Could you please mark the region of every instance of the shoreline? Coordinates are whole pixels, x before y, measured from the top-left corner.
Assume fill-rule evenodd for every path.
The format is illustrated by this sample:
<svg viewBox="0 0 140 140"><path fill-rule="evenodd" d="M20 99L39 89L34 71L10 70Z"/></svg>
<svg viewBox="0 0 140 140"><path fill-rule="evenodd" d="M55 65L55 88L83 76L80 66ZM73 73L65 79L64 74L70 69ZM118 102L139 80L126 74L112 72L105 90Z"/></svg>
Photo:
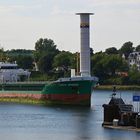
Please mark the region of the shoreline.
<svg viewBox="0 0 140 140"><path fill-rule="evenodd" d="M4 97L0 97L0 103L13 103L26 104L39 105L47 105L47 103L46 104L45 100L40 100L28 98L21 98L13 97L15 98ZM49 105L49 102L48 104Z"/></svg>
<svg viewBox="0 0 140 140"><path fill-rule="evenodd" d="M94 90L113 90L113 87L115 86L116 88L116 90L131 90L140 91L140 86L136 85L99 85L100 86L95 87Z"/></svg>
<svg viewBox="0 0 140 140"><path fill-rule="evenodd" d="M103 125L104 128L113 129L121 130L132 131L139 132L140 134L140 129L132 126L119 126L107 125Z"/></svg>

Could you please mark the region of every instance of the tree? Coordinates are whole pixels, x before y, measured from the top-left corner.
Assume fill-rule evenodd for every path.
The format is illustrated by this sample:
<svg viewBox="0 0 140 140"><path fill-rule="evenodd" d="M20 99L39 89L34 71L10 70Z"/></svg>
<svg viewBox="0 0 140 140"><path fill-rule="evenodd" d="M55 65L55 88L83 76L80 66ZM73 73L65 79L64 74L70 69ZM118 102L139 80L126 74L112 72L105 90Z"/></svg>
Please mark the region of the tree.
<svg viewBox="0 0 140 140"><path fill-rule="evenodd" d="M2 48L0 48L0 53L3 53L4 51L4 49Z"/></svg>
<svg viewBox="0 0 140 140"><path fill-rule="evenodd" d="M118 54L118 50L114 47L112 47L107 49L106 48L105 53L110 54Z"/></svg>
<svg viewBox="0 0 140 140"><path fill-rule="evenodd" d="M126 65L125 61L123 61L122 57L121 57L118 55L111 55L107 57L105 58L107 59L104 59L105 66L107 69L108 70L108 74L112 74L110 75L113 76L115 75L117 71L124 71L127 69L125 67L121 67L125 64Z"/></svg>
<svg viewBox="0 0 140 140"><path fill-rule="evenodd" d="M51 55L47 55L49 54L42 56L39 60L37 64L38 64L39 70L43 73L49 73L52 69L52 62L53 56Z"/></svg>
<svg viewBox="0 0 140 140"><path fill-rule="evenodd" d="M140 46L139 44L136 48L136 51L140 52Z"/></svg>
<svg viewBox="0 0 140 140"><path fill-rule="evenodd" d="M57 67L63 67L63 68L68 70L68 67L72 66L71 65L72 53L63 51L61 53L57 54L54 58L54 66Z"/></svg>
<svg viewBox="0 0 140 140"><path fill-rule="evenodd" d="M100 52L95 54L91 57L91 73L98 77L100 82L102 82L107 76L107 72L105 71L107 71L105 67L104 66L104 60L106 56L104 53Z"/></svg>
<svg viewBox="0 0 140 140"><path fill-rule="evenodd" d="M72 66L73 58L73 54L69 52L68 52L63 51L61 52L54 57L53 66L54 67L60 69L60 72L63 72L63 75L62 76L68 75L68 71L71 66Z"/></svg>
<svg viewBox="0 0 140 140"><path fill-rule="evenodd" d="M53 40L45 38L45 39L40 38L35 44L35 48L34 55L35 61L37 62L39 70L45 73L47 73L51 71L52 69L52 65L54 56L58 54L60 52L58 51L60 50L56 49L56 46Z"/></svg>
<svg viewBox="0 0 140 140"><path fill-rule="evenodd" d="M108 80L106 79L113 78L116 76L116 72L124 71L128 71L128 65L123 58L119 55L117 54L116 56L115 54L109 55L99 52L101 53L97 53L92 56L91 61L91 67L92 65L91 70L92 74L93 74L99 78L99 82L102 83L103 83Z"/></svg>
<svg viewBox="0 0 140 140"><path fill-rule="evenodd" d="M140 85L140 71L139 73L138 69L136 65L133 65L130 69L128 75L129 73L129 79L128 83L132 85L136 84Z"/></svg>
<svg viewBox="0 0 140 140"><path fill-rule="evenodd" d="M25 56L19 55L17 60L16 61L19 67L23 68L24 69L32 69L33 67L33 57L32 56L28 56L24 55Z"/></svg>
<svg viewBox="0 0 140 140"><path fill-rule="evenodd" d="M56 50L56 46L53 40L45 38L45 39L40 38L35 44L35 52L39 53L38 54L37 58L38 57L41 57L43 54L43 56L49 53L53 54L52 53L55 55L59 52L57 48Z"/></svg>
<svg viewBox="0 0 140 140"><path fill-rule="evenodd" d="M45 55L50 53L54 55L56 55L59 51L60 50L56 49L56 46L53 40L45 38L45 39L40 38L35 44L35 49L34 56L37 61L41 58L39 57L45 56Z"/></svg>
<svg viewBox="0 0 140 140"><path fill-rule="evenodd" d="M126 58L128 58L129 54L133 52L134 48L133 47L133 43L129 41L129 42L124 43L120 50L120 53L125 55Z"/></svg>
<svg viewBox="0 0 140 140"><path fill-rule="evenodd" d="M17 49L13 49L11 50L7 50L5 53L9 56L16 56L21 55L24 56L22 55L26 56L28 55L29 56L33 56L33 50Z"/></svg>
<svg viewBox="0 0 140 140"><path fill-rule="evenodd" d="M7 60L7 57L5 53L3 48L0 48L0 61L2 61L2 62Z"/></svg>
<svg viewBox="0 0 140 140"><path fill-rule="evenodd" d="M94 52L93 48L90 48L90 55L92 56Z"/></svg>

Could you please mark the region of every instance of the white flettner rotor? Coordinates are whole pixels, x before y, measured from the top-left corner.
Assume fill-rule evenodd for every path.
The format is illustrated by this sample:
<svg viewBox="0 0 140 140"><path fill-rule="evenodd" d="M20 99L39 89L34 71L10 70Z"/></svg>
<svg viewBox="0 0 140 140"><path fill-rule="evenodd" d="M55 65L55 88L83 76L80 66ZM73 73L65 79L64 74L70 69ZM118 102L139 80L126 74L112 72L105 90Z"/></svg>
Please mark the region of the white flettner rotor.
<svg viewBox="0 0 140 140"><path fill-rule="evenodd" d="M90 15L93 15L93 13L77 13L77 15L80 15L80 22L81 36L81 40L80 55L80 72L82 77L89 77L91 76L90 71L90 29L89 31L90 27Z"/></svg>

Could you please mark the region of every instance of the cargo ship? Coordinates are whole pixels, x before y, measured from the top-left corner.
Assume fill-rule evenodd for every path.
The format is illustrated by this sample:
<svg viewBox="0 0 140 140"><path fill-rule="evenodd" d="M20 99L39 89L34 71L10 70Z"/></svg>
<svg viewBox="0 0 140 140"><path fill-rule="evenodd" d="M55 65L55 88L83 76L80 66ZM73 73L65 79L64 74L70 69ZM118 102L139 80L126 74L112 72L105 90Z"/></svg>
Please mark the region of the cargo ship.
<svg viewBox="0 0 140 140"><path fill-rule="evenodd" d="M25 83L9 83L1 84L0 87L1 88L0 95L0 101L4 101L32 103L36 102L38 103L42 103L46 105L71 105L86 106L90 106L91 104L91 94L94 86L96 85L97 79L96 77L73 77L69 78L61 78L56 81L49 83L29 83L31 82Z"/></svg>
<svg viewBox="0 0 140 140"><path fill-rule="evenodd" d="M91 104L91 94L93 90L93 88L96 84L98 82L98 78L96 77L92 77L90 74L90 60L89 33L89 18L92 13L77 13L77 15L80 15L81 22L80 26L81 32L81 38L80 59L80 75L75 75L74 71L71 72L71 77L65 78L61 78L53 82L48 83L44 84L44 86L42 91L39 90L40 89L40 85L34 83L35 84L29 84L31 83L25 84L4 84L1 86L2 90L0 96L0 98L4 100L8 98L15 99L19 100L18 99L22 98L30 100L31 99L35 99L40 100L47 104L68 105L75 105L90 106ZM38 90L34 91L35 87Z"/></svg>
<svg viewBox="0 0 140 140"><path fill-rule="evenodd" d="M91 77L90 72L90 46L89 48L90 40L90 35L89 31L90 23L89 25L90 15L93 15L93 13L77 13L77 15L80 15L80 21L81 39L80 58L80 74L79 76L75 76L75 74L71 74L71 77L69 78L61 78L58 80L52 83L45 86L42 92L47 100L52 101L59 104L64 104L81 105L90 106L91 102L91 95L93 88L96 84L98 80L99 79L95 77Z"/></svg>

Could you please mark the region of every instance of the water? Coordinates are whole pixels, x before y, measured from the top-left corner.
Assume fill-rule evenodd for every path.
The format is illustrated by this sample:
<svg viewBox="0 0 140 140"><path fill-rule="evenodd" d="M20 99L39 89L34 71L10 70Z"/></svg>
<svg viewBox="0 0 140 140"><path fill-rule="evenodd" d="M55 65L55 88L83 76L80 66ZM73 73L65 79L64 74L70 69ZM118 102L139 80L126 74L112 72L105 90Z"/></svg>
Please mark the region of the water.
<svg viewBox="0 0 140 140"><path fill-rule="evenodd" d="M119 140L140 140L140 133L132 131L124 131L120 130L106 129L102 127L103 117L103 111L102 104L107 103L110 99L111 92L105 91L94 91L94 94L92 96L92 104L91 108L68 107L48 107L32 105L26 105L12 104L0 103L0 139L3 140ZM132 92L128 91L121 93L122 98L128 102L128 103L132 102Z"/></svg>

